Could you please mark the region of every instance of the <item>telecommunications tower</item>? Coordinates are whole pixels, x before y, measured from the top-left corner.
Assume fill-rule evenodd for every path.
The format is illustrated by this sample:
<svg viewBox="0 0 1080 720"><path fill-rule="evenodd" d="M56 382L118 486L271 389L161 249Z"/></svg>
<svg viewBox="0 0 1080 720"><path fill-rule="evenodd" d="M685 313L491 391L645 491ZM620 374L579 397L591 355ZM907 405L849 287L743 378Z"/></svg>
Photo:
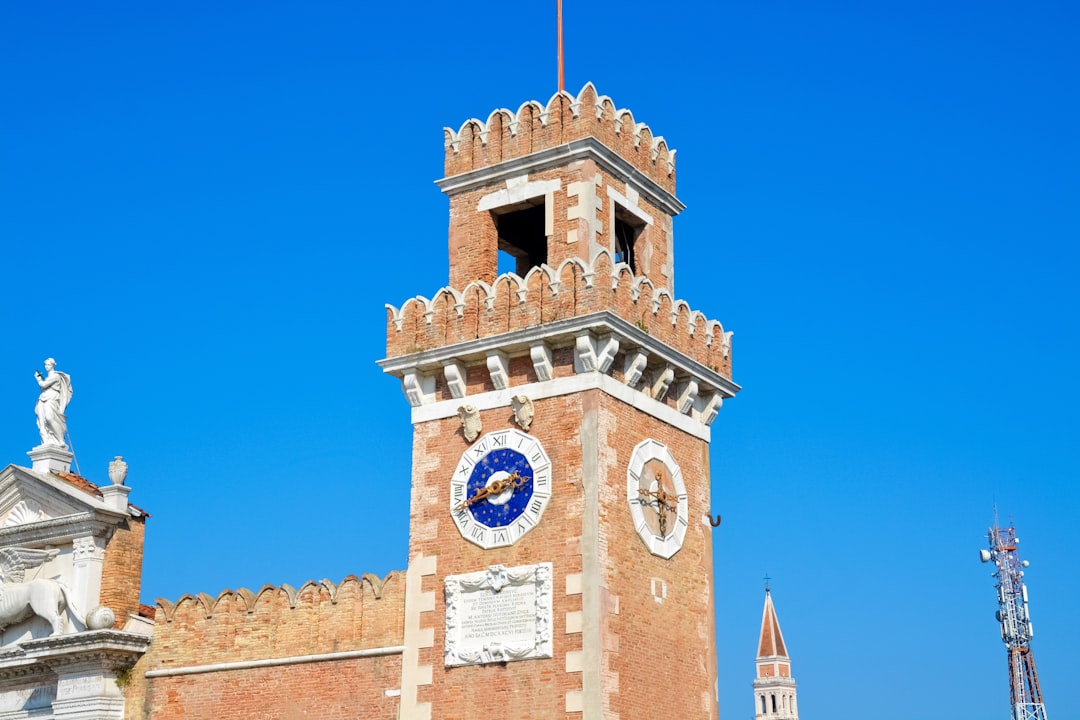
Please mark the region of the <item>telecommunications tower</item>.
<svg viewBox="0 0 1080 720"><path fill-rule="evenodd" d="M1023 581L1024 569L1029 565L1028 561L1020 561L1017 550L1018 541L1014 525L1002 529L996 523L988 531L989 549L980 550L980 561L994 563L998 603L996 617L1000 624L1001 636L1007 648L1012 720L1046 720L1047 717L1030 644L1033 633L1029 610L1027 588Z"/></svg>

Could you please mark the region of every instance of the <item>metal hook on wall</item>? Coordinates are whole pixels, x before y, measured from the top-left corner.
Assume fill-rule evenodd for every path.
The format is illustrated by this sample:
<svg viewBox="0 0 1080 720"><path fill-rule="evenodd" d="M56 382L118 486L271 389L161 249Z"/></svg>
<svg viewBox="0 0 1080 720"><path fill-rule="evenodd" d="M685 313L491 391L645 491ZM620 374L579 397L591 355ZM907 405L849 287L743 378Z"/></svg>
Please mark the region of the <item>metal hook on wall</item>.
<svg viewBox="0 0 1080 720"><path fill-rule="evenodd" d="M715 521L711 514L707 514L706 516L708 519L710 524L713 528L720 526L721 522L721 517L719 514L715 516Z"/></svg>

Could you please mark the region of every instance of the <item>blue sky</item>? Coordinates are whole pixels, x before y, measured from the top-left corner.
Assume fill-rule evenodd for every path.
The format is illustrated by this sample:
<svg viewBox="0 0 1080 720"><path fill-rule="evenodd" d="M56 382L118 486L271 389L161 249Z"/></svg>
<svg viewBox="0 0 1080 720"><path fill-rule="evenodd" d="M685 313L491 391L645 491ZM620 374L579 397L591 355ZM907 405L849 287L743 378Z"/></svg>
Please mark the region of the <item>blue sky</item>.
<svg viewBox="0 0 1080 720"><path fill-rule="evenodd" d="M566 0L567 88L575 92L589 80L678 149L678 195L689 207L676 221L676 294L734 331L735 379L745 387L713 424L713 508L725 518L715 537L721 712L728 719L749 717L756 634L768 572L807 718L988 718L1009 712L1004 648L997 635L992 577L976 558L996 502L1004 521L1014 516L1027 560L1037 660L1049 712L1057 720L1080 720L1080 702L1070 689L1079 633L1074 519L1080 508L1077 406L1080 120L1078 10L1066 2L855 2L583 3ZM410 445L409 413L398 383L374 365L384 355L384 304L433 293L447 281L446 201L432 183L442 172L442 127L555 92L554 6L328 2L9 4L0 11L0 262L4 283L0 314L0 463L25 463L35 442L33 373L49 355L74 378L69 424L81 472L99 483L115 453L130 461L131 500L150 511L144 599L397 569L406 566Z"/></svg>

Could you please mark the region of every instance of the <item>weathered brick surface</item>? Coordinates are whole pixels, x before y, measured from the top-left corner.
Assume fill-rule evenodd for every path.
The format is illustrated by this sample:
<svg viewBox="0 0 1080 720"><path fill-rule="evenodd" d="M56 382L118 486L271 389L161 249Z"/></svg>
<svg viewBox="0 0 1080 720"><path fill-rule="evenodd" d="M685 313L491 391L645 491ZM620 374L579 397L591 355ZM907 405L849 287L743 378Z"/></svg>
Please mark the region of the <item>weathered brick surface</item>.
<svg viewBox="0 0 1080 720"><path fill-rule="evenodd" d="M664 707L682 717L716 718L715 651L711 590L711 529L704 517L710 510L707 444L597 390L535 402L536 414L531 432L544 446L554 466L554 491L541 523L510 548L484 550L463 539L450 518L449 479L462 453L468 448L456 418L419 424L414 432L414 475L410 553L438 556L438 577L426 578L425 589L436 592L435 647L421 652L420 663L433 665L433 685L421 688L419 700L432 703L434 718L483 718L501 714L534 718L581 718L565 710L565 693L582 689L582 673L566 671L566 653L583 649L583 635L565 633L566 614L582 610L582 595L565 595L566 576L582 572L581 540L585 510L581 424L585 404L598 408L599 563L606 600L601 617L602 677L605 710L614 718L655 718L658 688L678 688L678 692L665 693ZM511 566L553 562L554 659L446 669L442 665L445 611L441 577L477 571L496 563ZM689 528L682 548L670 561L652 555L636 533L628 507L626 472L634 446L649 437L667 444L683 469L689 497ZM508 411L500 407L480 414L486 431L510 426ZM653 579L667 587L661 604L653 594Z"/></svg>
<svg viewBox="0 0 1080 720"><path fill-rule="evenodd" d="M116 627L121 628L127 621L129 614L138 614L140 609L140 598L146 516L130 518L117 528L106 544L102 570L101 604L113 610L116 616Z"/></svg>
<svg viewBox="0 0 1080 720"><path fill-rule="evenodd" d="M401 665L400 655L386 657L364 658L297 665L154 679L145 689L144 703L135 708L129 699L125 718L129 720L283 720L354 720L358 718L377 720L397 720L397 698L386 694L387 690L398 687ZM136 689L133 685L125 691L129 698Z"/></svg>
<svg viewBox="0 0 1080 720"><path fill-rule="evenodd" d="M159 600L156 609L154 635L150 650L135 666L125 693L127 718L316 718L395 717L396 697L385 694L400 687L400 655L336 660L165 677L145 678L146 671L226 663L285 658L398 646L403 643L404 573L391 573L383 583L374 578L349 576L336 588L310 582L298 589L266 586L256 593L244 590L222 592L215 598L208 595L185 596L175 603Z"/></svg>
<svg viewBox="0 0 1080 720"><path fill-rule="evenodd" d="M618 604L618 612L605 614L606 633L618 640L605 645L604 666L613 678L610 706L622 719L657 717L657 688L676 689L663 694L665 712L679 718L713 718L717 717L715 647L712 594L712 529L705 518L710 511L708 444L604 394L599 415L601 518L601 542L604 583ZM631 519L627 488L627 467L636 444L650 438L666 444L680 466L688 494L689 525L682 548L669 560L652 555L639 537ZM659 603L653 591L660 595L666 585L666 595Z"/></svg>
<svg viewBox="0 0 1080 720"><path fill-rule="evenodd" d="M581 595L566 595L566 575L581 573L580 536L583 507L580 439L581 395L536 401L536 414L545 420L530 433L541 442L553 463L553 494L540 523L512 546L487 551L463 539L450 516L450 478L462 454L469 446L460 432L460 423L456 418L423 423L415 427L414 437L410 556L421 554L438 557L438 575L425 579L424 590L435 590L435 647L421 651L420 664L433 666L433 685L421 687L418 700L432 703L433 718L465 720L493 717L554 718L581 717L565 713L565 693L581 689L581 674L565 672L566 652L582 649L582 635L565 633L565 614L582 610ZM475 572L497 563L511 567L544 562L553 562L553 658L445 669L443 662L445 606L442 578L448 575ZM506 408L481 413L486 430L508 427Z"/></svg>

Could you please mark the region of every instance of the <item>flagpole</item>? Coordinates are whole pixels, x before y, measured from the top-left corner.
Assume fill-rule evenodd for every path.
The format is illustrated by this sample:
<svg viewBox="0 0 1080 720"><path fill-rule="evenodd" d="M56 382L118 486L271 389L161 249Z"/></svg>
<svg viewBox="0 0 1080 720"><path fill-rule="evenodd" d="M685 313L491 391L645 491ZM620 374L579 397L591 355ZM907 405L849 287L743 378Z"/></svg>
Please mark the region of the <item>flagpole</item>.
<svg viewBox="0 0 1080 720"><path fill-rule="evenodd" d="M558 69L558 89L560 93L564 91L564 65L563 42L562 5L562 0L557 0L557 47Z"/></svg>

